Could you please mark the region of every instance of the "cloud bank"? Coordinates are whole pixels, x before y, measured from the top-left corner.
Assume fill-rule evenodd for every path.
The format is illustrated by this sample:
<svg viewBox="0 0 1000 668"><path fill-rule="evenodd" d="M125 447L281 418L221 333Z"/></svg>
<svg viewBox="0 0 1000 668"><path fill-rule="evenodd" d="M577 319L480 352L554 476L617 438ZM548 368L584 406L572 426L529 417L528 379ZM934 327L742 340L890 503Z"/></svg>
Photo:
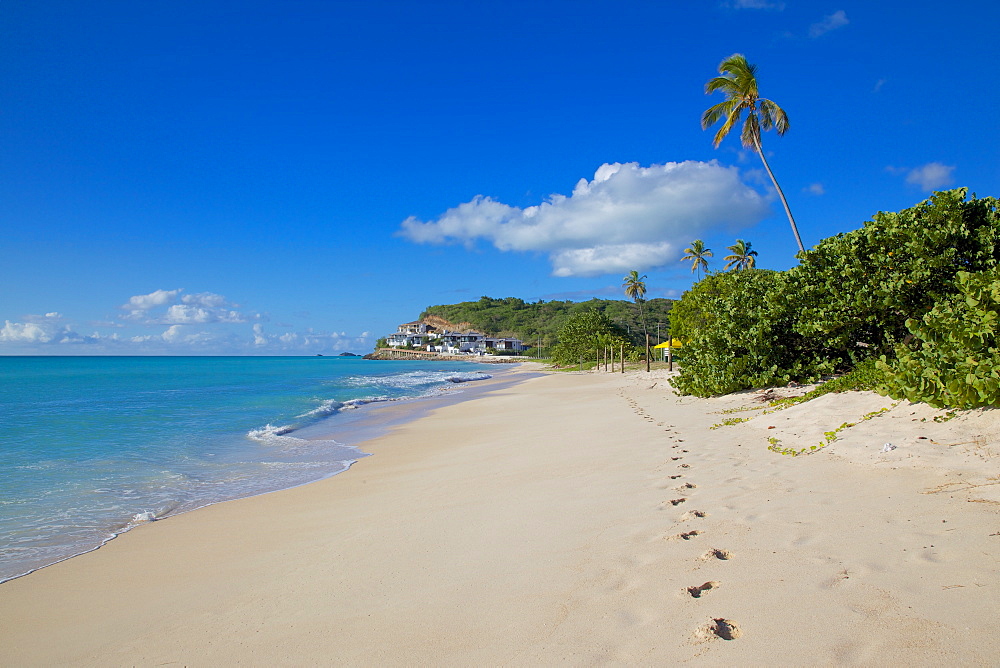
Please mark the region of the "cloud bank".
<svg viewBox="0 0 1000 668"><path fill-rule="evenodd" d="M123 312L116 322L90 322L90 326L119 329L109 335L96 331L89 335L79 334L59 312L23 316L20 321L3 320L0 326L0 352L7 354L168 354L312 354L369 349L374 340L368 331L353 337L344 332L328 333L309 329L304 332L265 333L262 323L268 318L258 313L245 314L221 295L209 292L185 294L182 289L161 290L133 296L119 307Z"/></svg>
<svg viewBox="0 0 1000 668"><path fill-rule="evenodd" d="M548 253L554 276L589 276L655 268L678 258L684 247L710 229L722 226L736 229L755 224L770 214L769 199L743 182L737 167L723 167L717 162L689 161L642 167L635 163L605 164L598 168L592 180L580 179L570 195L554 194L540 205L524 208L511 206L482 195L450 209L434 221L425 222L411 217L402 222L399 235L416 243L437 244L462 244L471 249L479 239L488 242L501 251L539 252Z"/></svg>
<svg viewBox="0 0 1000 668"><path fill-rule="evenodd" d="M234 323L246 322L248 318L234 309L237 305L228 303L223 296L209 292L195 294L181 295L184 289L168 290L161 289L148 294L133 296L120 308L126 311L123 319L150 324L182 325L189 324L202 324L223 322Z"/></svg>

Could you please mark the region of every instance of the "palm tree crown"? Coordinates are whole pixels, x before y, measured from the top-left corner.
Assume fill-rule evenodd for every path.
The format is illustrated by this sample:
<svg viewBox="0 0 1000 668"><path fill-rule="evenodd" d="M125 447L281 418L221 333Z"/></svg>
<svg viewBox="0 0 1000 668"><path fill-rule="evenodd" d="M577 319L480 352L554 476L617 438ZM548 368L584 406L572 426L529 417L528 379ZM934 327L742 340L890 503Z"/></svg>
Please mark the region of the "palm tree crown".
<svg viewBox="0 0 1000 668"><path fill-rule="evenodd" d="M647 277L646 275L639 276L638 272L634 270L623 278L623 282L622 287L625 288L625 294L631 299L638 302L643 298L646 292L646 287L644 281Z"/></svg>
<svg viewBox="0 0 1000 668"><path fill-rule="evenodd" d="M723 269L726 270L733 268L737 270L752 269L755 267L755 258L758 254L757 251L751 250L752 244L741 239L737 239L734 245L727 247L732 253L724 258L727 262Z"/></svg>
<svg viewBox="0 0 1000 668"><path fill-rule="evenodd" d="M722 125L714 136L713 143L716 148L735 126L739 124L745 111L747 115L742 127L741 138L743 146L755 150L761 159L781 200L800 251L804 251L797 227L784 195L771 170L762 150L761 132L774 128L780 137L790 128L787 113L773 101L760 97L756 77L757 67L747 62L744 54L733 54L722 61L718 68L721 75L710 79L705 86L706 95L719 91L725 96L725 100L708 108L702 115L701 123L703 130L722 121Z"/></svg>
<svg viewBox="0 0 1000 668"><path fill-rule="evenodd" d="M708 265L707 258L713 256L712 251L705 247L704 243L701 239L697 239L692 242L690 247L684 250L685 254L682 258L682 261L691 261L692 265L692 272L698 271L698 279L700 282L700 273L702 268L707 271Z"/></svg>

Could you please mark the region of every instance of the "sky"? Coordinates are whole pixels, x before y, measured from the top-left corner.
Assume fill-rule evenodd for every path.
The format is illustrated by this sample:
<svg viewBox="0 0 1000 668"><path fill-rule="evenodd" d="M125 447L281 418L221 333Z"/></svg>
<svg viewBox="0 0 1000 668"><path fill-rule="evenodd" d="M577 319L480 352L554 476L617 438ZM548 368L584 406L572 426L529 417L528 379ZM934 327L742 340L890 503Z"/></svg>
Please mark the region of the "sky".
<svg viewBox="0 0 1000 668"><path fill-rule="evenodd" d="M508 296L531 300L623 298L622 277L634 268L646 276L647 297L679 297L696 279L682 253L694 238L706 241L716 271L736 238L751 242L760 267L781 270L794 266L796 248L789 223L756 154L743 149L736 132L713 148L714 131L700 128L700 113L723 98L703 91L724 58L742 52L756 67L760 93L786 109L791 129L763 135L764 151L795 216L806 248L829 236L859 228L876 213L915 205L936 190L965 186L980 196L1000 196L1000 87L979 77L1000 52L991 26L1000 25L1000 4L990 1L948 3L854 0L554 0L178 1L167 2L3 0L0 20L0 355L161 354L308 355L371 351L374 342L431 305Z"/></svg>

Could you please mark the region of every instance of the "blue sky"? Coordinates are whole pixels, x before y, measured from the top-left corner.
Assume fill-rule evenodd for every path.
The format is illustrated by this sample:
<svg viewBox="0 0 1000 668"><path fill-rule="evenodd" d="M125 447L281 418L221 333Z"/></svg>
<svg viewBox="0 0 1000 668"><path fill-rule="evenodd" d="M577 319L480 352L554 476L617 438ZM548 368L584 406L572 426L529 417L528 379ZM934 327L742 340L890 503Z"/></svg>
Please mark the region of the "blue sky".
<svg viewBox="0 0 1000 668"><path fill-rule="evenodd" d="M758 266L783 270L794 264L795 240L758 160L731 135L717 150L699 124L701 111L722 98L704 95L704 85L723 58L740 51L757 67L761 93L787 110L792 127L785 136L764 135L764 148L791 205L807 248L829 235L858 228L877 211L910 207L937 189L965 186L982 196L1000 196L1000 96L985 67L1000 53L990 26L1000 25L1000 10L994 2L939 3L745 0L313 2L55 2L4 0L0 13L0 354L300 354L360 352L429 305L508 295L533 300L621 297L621 278L631 268L647 274L648 296L680 296L694 278L679 258L692 239L701 237L715 252L715 269L737 236L760 252Z"/></svg>

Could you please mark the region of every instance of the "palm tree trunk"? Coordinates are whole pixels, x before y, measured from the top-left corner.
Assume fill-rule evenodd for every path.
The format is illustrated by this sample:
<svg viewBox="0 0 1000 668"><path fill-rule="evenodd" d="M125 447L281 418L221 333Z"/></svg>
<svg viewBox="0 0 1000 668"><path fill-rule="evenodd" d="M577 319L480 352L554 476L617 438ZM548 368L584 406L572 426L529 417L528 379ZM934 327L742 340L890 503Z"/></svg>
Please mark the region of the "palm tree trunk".
<svg viewBox="0 0 1000 668"><path fill-rule="evenodd" d="M643 326L645 342L646 364L646 371L650 373L650 354L649 337L646 324L646 318L645 318L642 306L642 301L638 301L640 316Z"/></svg>
<svg viewBox="0 0 1000 668"><path fill-rule="evenodd" d="M782 190L773 174L765 157L759 139L755 138L756 148L767 172L778 194L790 223L792 230L800 252L804 252L804 248L795 222Z"/></svg>

